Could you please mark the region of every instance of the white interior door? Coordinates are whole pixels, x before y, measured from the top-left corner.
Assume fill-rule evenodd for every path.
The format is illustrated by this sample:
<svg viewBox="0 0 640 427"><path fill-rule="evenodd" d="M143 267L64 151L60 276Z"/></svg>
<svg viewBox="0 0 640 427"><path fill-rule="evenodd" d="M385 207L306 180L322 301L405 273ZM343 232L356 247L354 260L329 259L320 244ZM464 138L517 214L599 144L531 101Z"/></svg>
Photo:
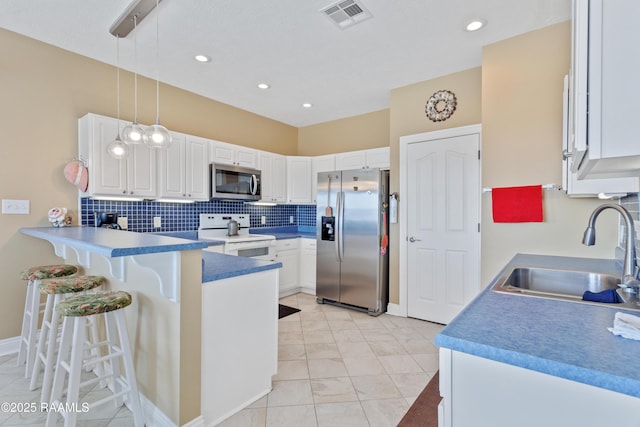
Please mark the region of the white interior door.
<svg viewBox="0 0 640 427"><path fill-rule="evenodd" d="M458 313L479 291L480 271L480 162L479 158L480 133L471 133L409 143L406 150L407 178L406 212L407 220L406 248L407 314L412 317L445 324L450 322Z"/></svg>

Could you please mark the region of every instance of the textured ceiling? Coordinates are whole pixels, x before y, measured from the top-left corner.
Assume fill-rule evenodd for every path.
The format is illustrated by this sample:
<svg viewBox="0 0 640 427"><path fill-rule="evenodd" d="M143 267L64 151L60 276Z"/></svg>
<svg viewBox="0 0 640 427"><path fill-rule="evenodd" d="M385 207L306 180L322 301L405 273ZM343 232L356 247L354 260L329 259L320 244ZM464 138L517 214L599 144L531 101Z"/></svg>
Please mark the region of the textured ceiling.
<svg viewBox="0 0 640 427"><path fill-rule="evenodd" d="M571 0L359 0L373 16L349 28L341 29L320 12L331 0L234 1L230 0L163 0L159 7L160 65L158 69L156 57L156 10L138 25L138 65L134 67L133 32L120 42L120 64L123 68L154 79L158 76L162 82L298 127L388 108L390 91L395 88L481 65L481 46L570 19ZM0 27L112 65L116 65L116 41L108 29L132 2L125 0L0 0ZM464 31L464 24L474 17L488 21L486 28L474 33ZM192 57L199 52L210 56L213 61L203 64L195 62ZM264 91L256 88L258 82L269 82L271 89ZM311 102L314 108L302 109L302 102Z"/></svg>

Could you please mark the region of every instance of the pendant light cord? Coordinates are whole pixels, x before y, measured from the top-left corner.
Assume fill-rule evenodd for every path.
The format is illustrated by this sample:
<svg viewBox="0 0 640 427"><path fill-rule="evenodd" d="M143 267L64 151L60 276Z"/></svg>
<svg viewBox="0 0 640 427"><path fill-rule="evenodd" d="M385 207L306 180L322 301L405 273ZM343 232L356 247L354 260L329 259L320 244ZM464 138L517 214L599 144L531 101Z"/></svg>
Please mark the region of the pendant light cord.
<svg viewBox="0 0 640 427"><path fill-rule="evenodd" d="M156 36L157 50L156 54L157 56L156 85L156 123L159 124L160 110L159 91L160 57L159 27L159 0L156 0Z"/></svg>
<svg viewBox="0 0 640 427"><path fill-rule="evenodd" d="M137 110L138 112L137 103L137 96L138 92L137 85L137 30L136 32L137 26L137 14L133 16L134 24L134 123L136 124L138 123L137 116Z"/></svg>
<svg viewBox="0 0 640 427"><path fill-rule="evenodd" d="M117 86L117 121L118 135L118 139L120 139L120 76L119 55L120 57L119 50L119 39L120 39L119 35L116 35L117 43L117 53L116 62L117 70L116 74Z"/></svg>

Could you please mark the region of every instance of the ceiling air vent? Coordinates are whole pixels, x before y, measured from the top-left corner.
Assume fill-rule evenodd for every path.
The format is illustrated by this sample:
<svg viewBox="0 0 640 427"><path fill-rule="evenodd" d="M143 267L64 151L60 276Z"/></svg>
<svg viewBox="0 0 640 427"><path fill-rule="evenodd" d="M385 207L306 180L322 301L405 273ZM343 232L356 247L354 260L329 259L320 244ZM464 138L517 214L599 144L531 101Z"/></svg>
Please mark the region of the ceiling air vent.
<svg viewBox="0 0 640 427"><path fill-rule="evenodd" d="M359 3L353 0L344 0L330 5L322 9L321 11L342 29L353 25L369 18L372 16L361 3Z"/></svg>

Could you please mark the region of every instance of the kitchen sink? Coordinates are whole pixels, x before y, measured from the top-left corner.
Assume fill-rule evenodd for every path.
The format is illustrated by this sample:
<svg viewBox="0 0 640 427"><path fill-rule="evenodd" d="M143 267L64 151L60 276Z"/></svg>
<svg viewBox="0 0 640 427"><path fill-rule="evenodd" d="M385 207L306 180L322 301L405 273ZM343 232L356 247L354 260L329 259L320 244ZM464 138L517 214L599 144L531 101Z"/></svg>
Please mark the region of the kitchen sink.
<svg viewBox="0 0 640 427"><path fill-rule="evenodd" d="M623 289L619 287L621 277L612 275L594 272L553 269L533 267L514 267L498 278L491 289L498 292L528 296L562 300L591 304L603 305L627 309L640 310L637 294L630 289ZM606 303L583 301L582 296L585 291L598 292L614 288L624 303Z"/></svg>

